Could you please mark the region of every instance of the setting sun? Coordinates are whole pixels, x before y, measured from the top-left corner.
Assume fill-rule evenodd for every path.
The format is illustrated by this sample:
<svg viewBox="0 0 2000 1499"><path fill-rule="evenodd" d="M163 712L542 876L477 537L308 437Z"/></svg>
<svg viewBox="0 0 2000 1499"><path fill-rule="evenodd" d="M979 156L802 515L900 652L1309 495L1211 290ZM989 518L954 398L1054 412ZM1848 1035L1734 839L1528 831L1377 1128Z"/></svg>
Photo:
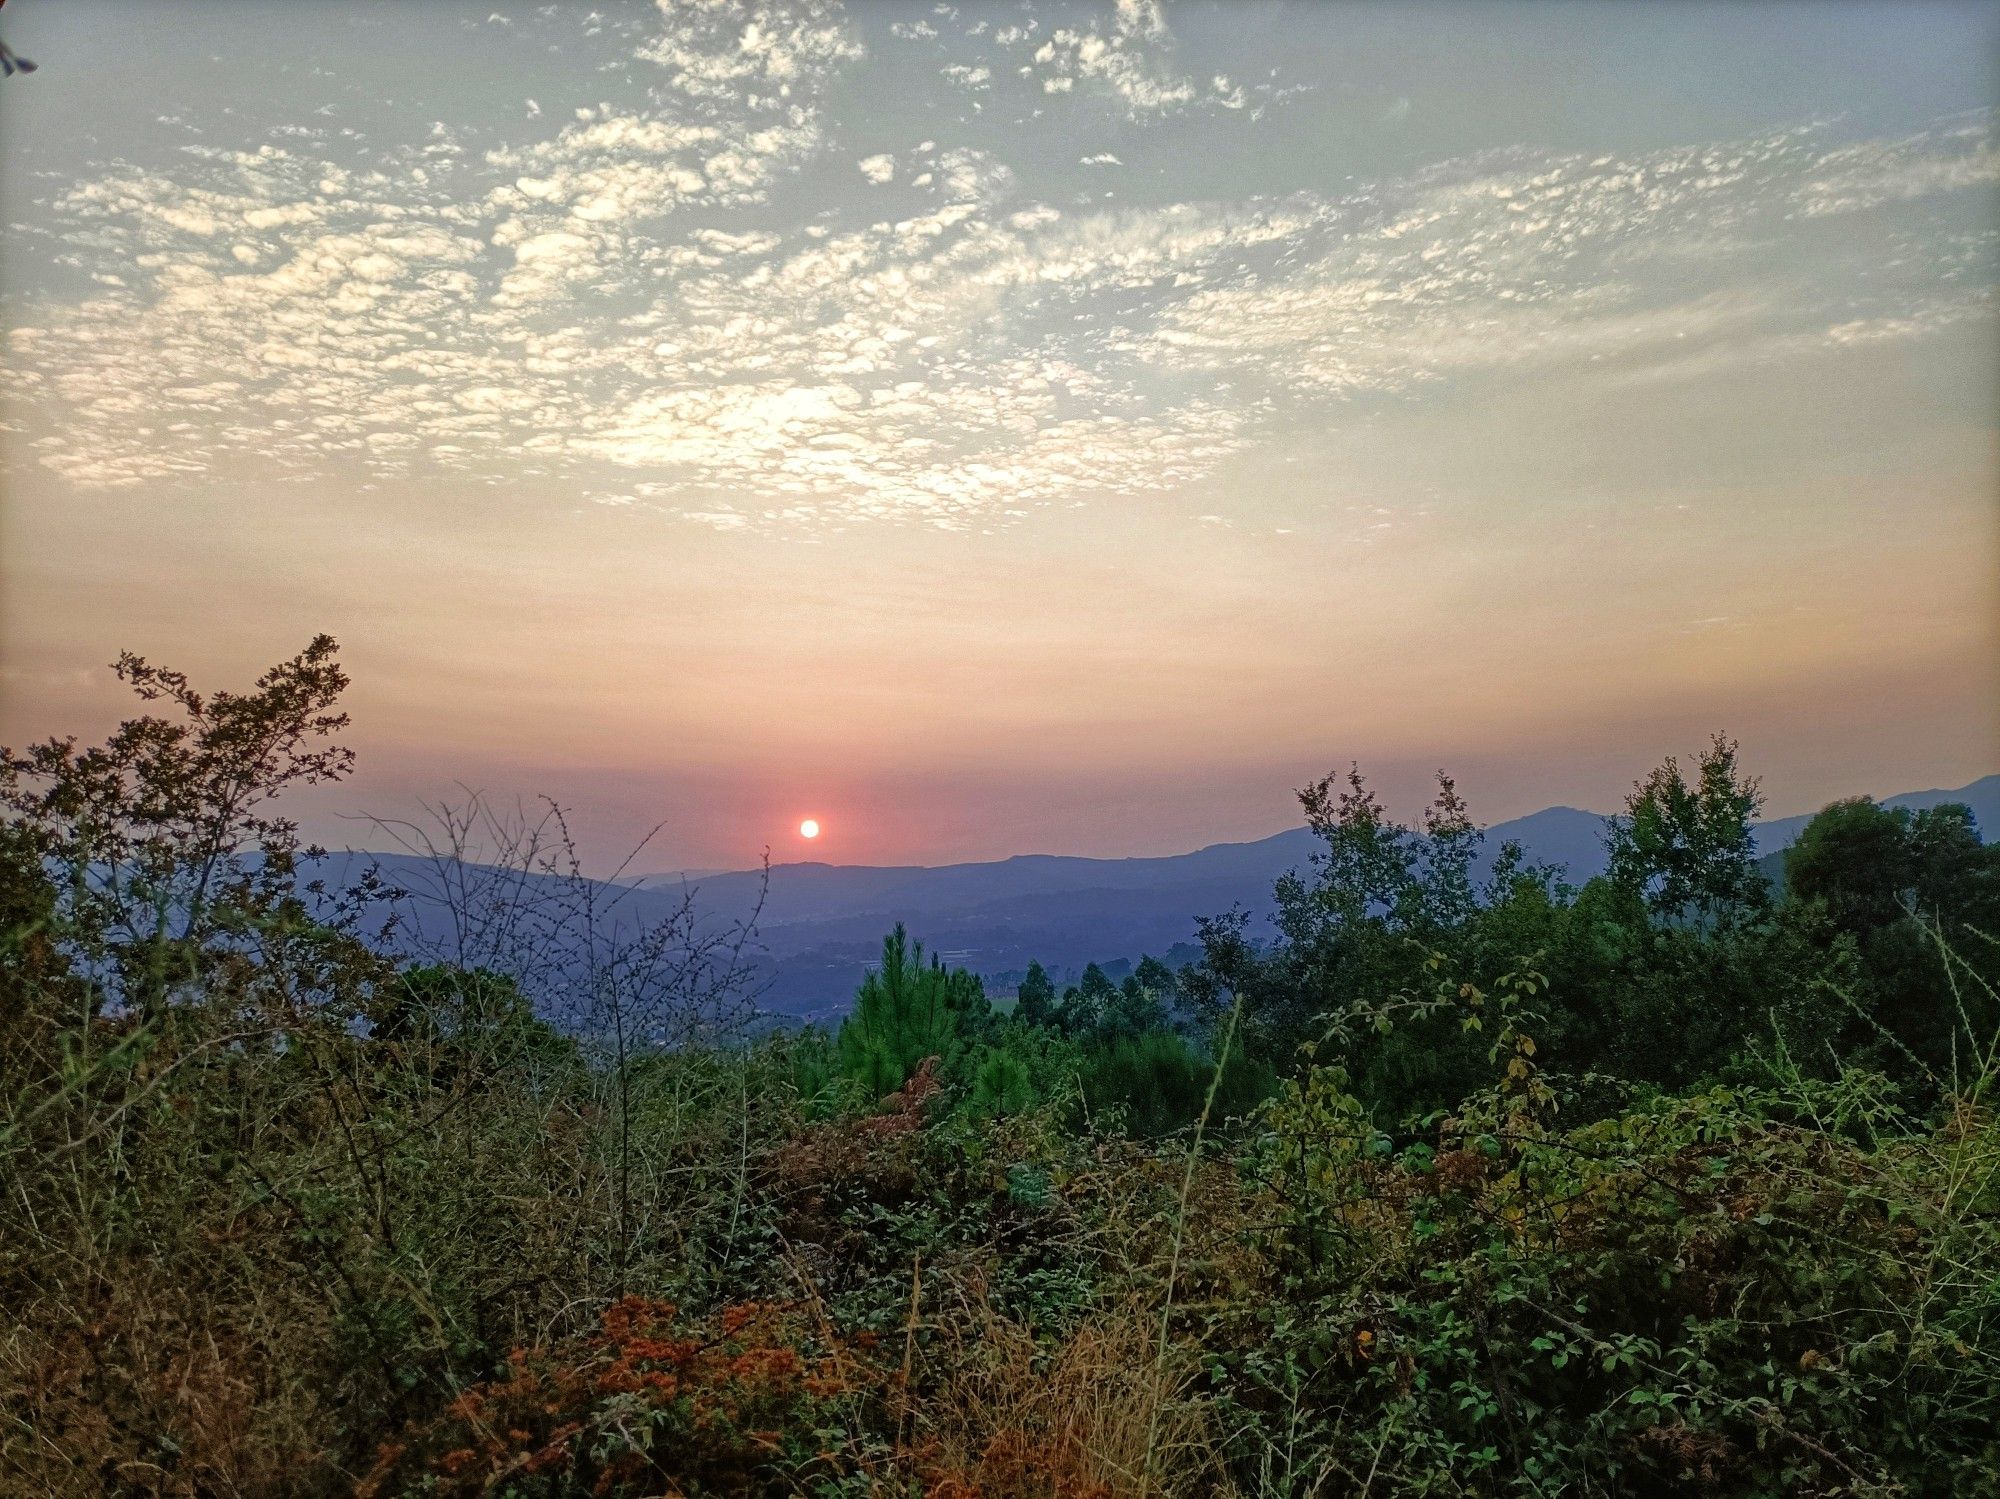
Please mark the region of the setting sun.
<svg viewBox="0 0 2000 1499"><path fill-rule="evenodd" d="M820 832L820 825L817 820L808 818L800 823L799 832L802 837L809 840L817 838Z"/></svg>

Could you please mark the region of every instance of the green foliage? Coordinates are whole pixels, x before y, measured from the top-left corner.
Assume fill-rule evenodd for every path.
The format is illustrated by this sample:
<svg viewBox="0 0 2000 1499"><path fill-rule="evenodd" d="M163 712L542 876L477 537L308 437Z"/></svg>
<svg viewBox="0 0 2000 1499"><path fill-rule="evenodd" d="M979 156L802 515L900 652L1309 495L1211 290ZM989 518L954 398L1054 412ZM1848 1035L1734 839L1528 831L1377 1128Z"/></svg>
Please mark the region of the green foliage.
<svg viewBox="0 0 2000 1499"><path fill-rule="evenodd" d="M1093 962L1087 965L1078 984L1065 991L1057 1019L1058 1026L1073 1035L1084 1036L1097 1030L1105 1023L1108 1012L1117 999L1120 992L1099 965Z"/></svg>
<svg viewBox="0 0 2000 1499"><path fill-rule="evenodd" d="M1160 1135L1187 1128L1199 1117L1217 1069L1215 1060L1174 1031L1156 1029L1102 1036L1085 1050L1082 1072L1085 1099L1094 1111L1115 1110L1128 1129L1143 1135ZM1237 1047L1222 1068L1213 1114L1217 1121L1242 1117L1271 1092L1275 1084L1269 1070L1249 1059Z"/></svg>
<svg viewBox="0 0 2000 1499"><path fill-rule="evenodd" d="M1814 1081L1780 1058L1752 1084L1657 1099L1588 1125L1558 1128L1563 1098L1543 1073L1530 1033L1541 977L1520 970L1485 988L1447 975L1430 994L1377 1010L1344 1043L1393 1034L1406 1015L1448 1013L1492 1040L1496 1077L1402 1145L1377 1130L1339 1065L1311 1065L1272 1108L1256 1171L1280 1217L1269 1290L1259 1303L1219 1314L1208 1336L1224 1349L1219 1387L1242 1437L1238 1462L1280 1493L1320 1471L1369 1476L1386 1493L1993 1493L2000 1433L2000 1290L1987 1267L2000 1262L2000 1141L1988 1103L1996 1080L1994 1036L1966 1037L1980 1058L1974 1089L1936 1125L1898 1113L1877 1080L1856 1072Z"/></svg>
<svg viewBox="0 0 2000 1499"><path fill-rule="evenodd" d="M1029 1061L1012 1048L983 1047L972 1071L971 1106L979 1114L990 1117L1017 1115L1028 1111L1038 1100L1039 1095Z"/></svg>
<svg viewBox="0 0 2000 1499"><path fill-rule="evenodd" d="M1951 804L1910 813L1861 798L1834 803L1810 821L1784 859L1787 900L1802 944L1842 971L1831 989L1839 1006L1827 1039L1845 1056L1920 1079L1932 1089L1953 1087L1966 1062L1958 1042L1967 1028L1976 1034L2000 1024L1989 987L2000 979L2000 949L1964 934L2000 931L2000 849L1982 844L1968 808Z"/></svg>
<svg viewBox="0 0 2000 1499"><path fill-rule="evenodd" d="M1736 743L1717 733L1698 761L1691 781L1672 755L1633 788L1624 816L1611 820L1610 875L1615 883L1640 893L1653 913L1665 920L1722 923L1744 920L1763 910L1768 886L1756 862L1752 828L1762 803L1758 781L1739 772Z"/></svg>
<svg viewBox="0 0 2000 1499"><path fill-rule="evenodd" d="M1203 923L1204 962L1181 978L1182 1001L1210 1028L1239 996L1249 1051L1283 1073L1352 1014L1422 985L1424 955L1439 951L1469 971L1537 951L1548 980L1545 1034L1577 1071L1643 1087L1680 1090L1726 1074L1747 1054L1780 1043L1823 1074L1836 1056L1880 1069L1931 1098L1951 1088L1964 1034L1998 1022L1978 987L1954 979L1937 937L1960 951L1959 967L1990 982L2000 975L2000 953L1966 932L2000 930L2000 854L1980 843L1965 808L1894 814L1865 802L1838 804L1809 825L1792 855L1784 900L1773 903L1749 836L1759 797L1731 742L1718 735L1690 774L1671 758L1637 785L1624 816L1610 823L1611 872L1575 891L1504 849L1483 884L1471 875L1481 838L1449 778L1416 828L1389 819L1357 771L1307 787L1300 799L1322 846L1311 867L1277 884L1274 942L1255 942L1241 914ZM1408 1020L1384 1043L1348 1060L1353 1089L1389 1127L1452 1105L1481 1075L1478 1048L1434 1017ZM1579 1097L1578 1108L1611 1107L1619 1089L1596 1086Z"/></svg>
<svg viewBox="0 0 2000 1499"><path fill-rule="evenodd" d="M854 1010L837 1035L841 1070L872 1098L883 1098L900 1088L925 1058L937 1058L945 1071L953 1069L965 1053L970 1038L986 1025L990 1010L978 978L961 970L946 970L939 961L925 962L921 943L912 943L901 923L884 939L882 962L861 984Z"/></svg>
<svg viewBox="0 0 2000 1499"><path fill-rule="evenodd" d="M819 1119L841 1111L859 1091L844 1074L836 1038L817 1026L809 1026L789 1038L787 1049L792 1088L802 1111L808 1118Z"/></svg>
<svg viewBox="0 0 2000 1499"><path fill-rule="evenodd" d="M537 1074L582 1065L578 1044L535 1015L530 1001L511 977L484 969L462 970L436 963L411 966L378 986L365 1010L373 1040L397 1047L415 1064L474 1070L470 1075L490 1075L515 1067Z"/></svg>
<svg viewBox="0 0 2000 1499"><path fill-rule="evenodd" d="M79 749L73 739L51 739L20 753L0 748L0 797L14 857L31 857L58 871L49 922L88 975L91 1006L159 1018L176 999L230 988L248 1007L353 1001L359 981L372 977L365 952L339 924L313 918L297 876L299 860L317 851L301 847L295 823L270 811L270 802L290 788L339 781L351 770L352 753L329 740L348 724L336 704L347 683L333 639L322 634L299 655L261 675L252 693L197 693L184 675L125 653L113 669L142 701L167 703L176 716L149 714L126 722L102 746ZM253 940L261 950L253 961L244 950Z"/></svg>
<svg viewBox="0 0 2000 1499"><path fill-rule="evenodd" d="M1056 1023L1059 1006L1058 996L1052 981L1041 964L1035 960L1030 965L1018 989L1015 1017L1027 1025L1046 1026Z"/></svg>
<svg viewBox="0 0 2000 1499"><path fill-rule="evenodd" d="M1524 867L1517 850L1504 849L1484 887L1474 880L1473 865L1483 840L1449 776L1440 776L1437 794L1417 828L1390 819L1357 769L1319 782L1299 793L1307 820L1322 844L1309 869L1281 878L1275 890L1277 941L1263 947L1251 941L1242 915L1203 922L1204 961L1179 983L1183 1000L1211 1029L1240 996L1248 1054L1284 1072L1343 1015L1421 982L1426 955L1437 948L1471 961L1495 951L1521 951L1550 941L1565 912L1564 894L1548 871ZM1414 1026L1393 1046L1374 1054L1359 1085L1363 1095L1392 1118L1436 1107L1457 1096L1476 1073L1475 1053L1453 1033Z"/></svg>
<svg viewBox="0 0 2000 1499"><path fill-rule="evenodd" d="M1145 982L1136 971L1127 977L1112 997L1106 1002L1099 1026L1100 1033L1116 1037L1132 1037L1164 1027L1169 1016L1163 991Z"/></svg>

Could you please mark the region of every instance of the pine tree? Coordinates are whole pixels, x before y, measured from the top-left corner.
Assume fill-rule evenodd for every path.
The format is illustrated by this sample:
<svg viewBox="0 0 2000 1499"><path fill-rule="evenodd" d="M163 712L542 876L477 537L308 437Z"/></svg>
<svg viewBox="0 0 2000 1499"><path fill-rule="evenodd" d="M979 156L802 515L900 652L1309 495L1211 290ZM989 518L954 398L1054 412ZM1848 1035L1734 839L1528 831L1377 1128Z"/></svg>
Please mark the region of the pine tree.
<svg viewBox="0 0 2000 1499"><path fill-rule="evenodd" d="M973 1074L972 1107L978 1113L989 1116L1004 1116L1022 1113L1032 1105L1036 1097L1034 1079L1026 1061L1012 1050L1004 1047L984 1047Z"/></svg>
<svg viewBox="0 0 2000 1499"><path fill-rule="evenodd" d="M964 1050L967 1027L985 1007L984 989L974 974L946 970L936 959L926 964L921 944L911 942L900 922L884 941L882 963L861 984L854 1013L842 1024L837 1043L842 1073L859 1081L873 1098L881 1098L898 1089L926 1057L938 1057L941 1071L948 1071Z"/></svg>

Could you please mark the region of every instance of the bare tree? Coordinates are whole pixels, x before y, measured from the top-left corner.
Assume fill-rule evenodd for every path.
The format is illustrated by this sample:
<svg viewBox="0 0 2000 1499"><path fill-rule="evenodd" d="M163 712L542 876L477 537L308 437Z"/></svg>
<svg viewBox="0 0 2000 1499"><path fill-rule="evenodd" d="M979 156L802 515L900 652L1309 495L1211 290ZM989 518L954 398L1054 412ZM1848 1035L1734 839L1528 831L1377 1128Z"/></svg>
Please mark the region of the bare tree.
<svg viewBox="0 0 2000 1499"><path fill-rule="evenodd" d="M662 1204L659 1155L635 1128L635 1086L641 1070L658 1059L732 1047L748 1037L757 1012L755 931L768 885L768 852L754 908L742 919L705 920L691 884L666 892L632 883L628 871L660 831L656 826L603 878L588 877L565 810L552 800L501 808L469 789L459 803L426 803L418 819L370 818L370 823L405 855L392 876L370 869L391 890L401 952L457 976L445 998L462 1006L485 974L503 975L527 995L537 1015L576 1036L593 1062L611 1115L619 1293L637 1245L653 1236L651 1219Z"/></svg>

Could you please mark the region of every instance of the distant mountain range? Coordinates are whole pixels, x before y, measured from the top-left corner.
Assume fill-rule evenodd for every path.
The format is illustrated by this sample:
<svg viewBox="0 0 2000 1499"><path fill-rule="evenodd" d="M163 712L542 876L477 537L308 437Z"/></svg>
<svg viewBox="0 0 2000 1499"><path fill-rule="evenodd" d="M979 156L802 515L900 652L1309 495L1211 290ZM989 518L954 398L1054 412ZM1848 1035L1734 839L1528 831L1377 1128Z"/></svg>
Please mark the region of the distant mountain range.
<svg viewBox="0 0 2000 1499"><path fill-rule="evenodd" d="M901 920L931 950L1002 984L1039 959L1060 982L1092 961L1134 960L1143 953L1164 954L1193 938L1196 919L1241 905L1260 923L1269 915L1274 880L1307 863L1318 841L1300 826L1254 842L1216 844L1182 855L1119 860L1030 854L998 861L929 867L839 866L807 862L772 866L758 928L765 1007L791 1018L825 1018L842 1013L889 925ZM1480 865L1483 874L1505 842L1518 842L1531 860L1555 865L1577 884L1605 870L1604 815L1558 806L1488 828ZM749 917L765 884L760 870L710 874L649 876L626 881L625 908L634 917L665 909L691 890L706 919L723 923ZM1918 809L1956 801L1970 806L1984 831L2000 827L2000 774L1954 790L1929 790L1886 798L1885 805ZM402 855L332 855L328 883L338 886L374 859L390 881L419 877L419 863ZM1804 814L1758 825L1758 847L1767 858L1787 847L1811 818Z"/></svg>

